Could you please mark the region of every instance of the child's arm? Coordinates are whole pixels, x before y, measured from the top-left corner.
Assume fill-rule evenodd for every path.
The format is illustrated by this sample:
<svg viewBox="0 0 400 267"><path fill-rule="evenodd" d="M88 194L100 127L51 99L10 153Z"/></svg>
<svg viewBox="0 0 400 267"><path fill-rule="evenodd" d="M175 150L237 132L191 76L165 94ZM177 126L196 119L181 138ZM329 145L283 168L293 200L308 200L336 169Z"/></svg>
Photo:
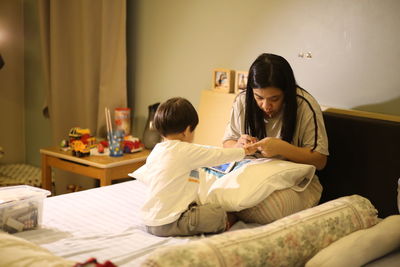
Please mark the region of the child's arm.
<svg viewBox="0 0 400 267"><path fill-rule="evenodd" d="M194 144L186 144L188 150L180 155L185 157L185 161L188 161L194 165L190 166L194 169L200 167L207 167L214 166L234 161L238 161L244 158L244 156L254 154L257 150L256 146L237 148L228 148L212 147Z"/></svg>

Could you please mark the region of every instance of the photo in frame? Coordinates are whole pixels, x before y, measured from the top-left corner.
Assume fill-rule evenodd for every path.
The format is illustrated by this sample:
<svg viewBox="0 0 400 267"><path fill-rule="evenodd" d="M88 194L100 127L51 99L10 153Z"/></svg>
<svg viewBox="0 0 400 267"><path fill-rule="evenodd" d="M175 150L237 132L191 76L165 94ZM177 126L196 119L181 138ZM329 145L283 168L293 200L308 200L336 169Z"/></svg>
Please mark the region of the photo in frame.
<svg viewBox="0 0 400 267"><path fill-rule="evenodd" d="M243 91L244 90L246 90L247 86L248 72L246 71L236 71L235 78L235 80L234 93L237 94Z"/></svg>
<svg viewBox="0 0 400 267"><path fill-rule="evenodd" d="M227 93L231 93L233 92L234 80L234 71L229 69L224 69L218 68L220 69L214 69L213 74L212 85L213 83L212 90L219 92Z"/></svg>

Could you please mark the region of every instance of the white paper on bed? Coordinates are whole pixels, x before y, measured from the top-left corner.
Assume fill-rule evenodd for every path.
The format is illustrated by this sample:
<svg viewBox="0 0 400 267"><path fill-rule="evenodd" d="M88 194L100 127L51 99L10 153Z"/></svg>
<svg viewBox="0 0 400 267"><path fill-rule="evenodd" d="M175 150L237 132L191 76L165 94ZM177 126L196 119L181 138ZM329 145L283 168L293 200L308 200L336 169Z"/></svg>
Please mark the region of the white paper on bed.
<svg viewBox="0 0 400 267"><path fill-rule="evenodd" d="M288 161L273 159L255 159L252 162L238 168L218 179L213 173L203 169L199 170L200 180L199 198L201 203L219 203L222 207L228 211L238 211L255 206L276 190L291 188L296 191L303 191L309 184L313 178L315 173L315 167L311 165L295 163Z"/></svg>

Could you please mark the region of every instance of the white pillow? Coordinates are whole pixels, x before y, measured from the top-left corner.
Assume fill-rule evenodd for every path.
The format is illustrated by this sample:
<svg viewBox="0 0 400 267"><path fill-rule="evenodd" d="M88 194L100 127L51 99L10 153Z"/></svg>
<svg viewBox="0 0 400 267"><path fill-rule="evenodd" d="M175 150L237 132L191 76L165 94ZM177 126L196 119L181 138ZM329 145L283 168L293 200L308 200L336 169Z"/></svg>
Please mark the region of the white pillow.
<svg viewBox="0 0 400 267"><path fill-rule="evenodd" d="M400 215L394 215L387 217L379 223L369 228L356 231L348 235L343 237L320 251L306 263L305 267L324 267L347 266L361 266L386 254L400 248Z"/></svg>
<svg viewBox="0 0 400 267"><path fill-rule="evenodd" d="M315 174L315 167L311 165L295 163L288 161L273 159L257 159L229 173L218 179L213 173L203 169L199 170L200 178L200 183L199 198L201 203L219 203L226 211L238 211L255 206L276 190L291 188L296 191L301 192L308 186Z"/></svg>

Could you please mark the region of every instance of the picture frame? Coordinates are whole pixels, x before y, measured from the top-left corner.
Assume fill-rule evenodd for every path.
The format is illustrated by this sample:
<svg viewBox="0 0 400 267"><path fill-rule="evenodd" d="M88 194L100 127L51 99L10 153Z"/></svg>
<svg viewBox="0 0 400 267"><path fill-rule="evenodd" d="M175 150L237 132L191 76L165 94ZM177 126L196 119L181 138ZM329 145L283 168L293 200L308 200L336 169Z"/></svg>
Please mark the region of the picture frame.
<svg viewBox="0 0 400 267"><path fill-rule="evenodd" d="M234 94L238 94L243 91L246 90L247 86L248 72L246 71L236 71L235 78Z"/></svg>
<svg viewBox="0 0 400 267"><path fill-rule="evenodd" d="M229 69L219 68L213 70L212 85L212 90L219 92L226 93L233 93L234 89L233 87L234 85L234 71Z"/></svg>

